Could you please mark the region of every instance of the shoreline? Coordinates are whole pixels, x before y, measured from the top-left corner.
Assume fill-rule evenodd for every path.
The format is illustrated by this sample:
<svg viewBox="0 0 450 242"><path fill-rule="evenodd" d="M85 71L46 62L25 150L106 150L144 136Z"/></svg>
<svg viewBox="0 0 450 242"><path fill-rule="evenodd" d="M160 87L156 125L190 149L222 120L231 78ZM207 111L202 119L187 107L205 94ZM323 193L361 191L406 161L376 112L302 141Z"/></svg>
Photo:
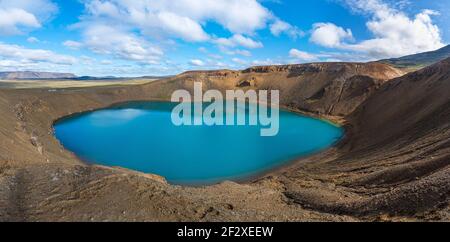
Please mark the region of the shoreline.
<svg viewBox="0 0 450 242"><path fill-rule="evenodd" d="M310 154L294 158L281 162L282 163L264 171L254 173L253 175L242 175L242 178L230 179L224 179L223 181L207 185L199 184L198 185L192 184L184 185L168 183L168 184L189 187L208 187L217 185L226 182L236 182L240 184L250 184L258 181L272 175L278 174L289 169L289 168L298 166L307 160L321 155L335 148L345 139L347 138L347 131L344 126L331 120L326 119L324 116L293 109L286 106L280 105L280 110L297 114L310 118L313 118L340 128L343 130L343 134L341 138L326 148L313 152ZM93 163L81 158L75 153L67 149L61 144L59 139L55 136L54 127L58 122L63 122L64 120L72 118L92 112L110 109L118 106L125 105L129 103L148 102L164 102L173 103L169 100L165 99L151 99L147 100L132 100L121 102L117 102L104 107L77 112L55 119L52 123L52 133L54 137L60 145L60 146L73 155L83 164L90 166L104 166ZM137 173L141 173L145 175L155 175L163 178L167 181L165 177L159 174L151 173L147 173L119 166L105 166L113 169L123 169L130 170ZM264 103L258 103L260 104L267 105Z"/></svg>

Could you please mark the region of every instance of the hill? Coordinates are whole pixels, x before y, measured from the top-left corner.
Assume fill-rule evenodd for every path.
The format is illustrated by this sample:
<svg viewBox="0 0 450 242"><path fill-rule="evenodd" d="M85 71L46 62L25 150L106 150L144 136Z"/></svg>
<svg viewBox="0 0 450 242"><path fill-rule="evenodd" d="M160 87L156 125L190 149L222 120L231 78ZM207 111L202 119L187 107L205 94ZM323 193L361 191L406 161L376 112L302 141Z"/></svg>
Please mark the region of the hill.
<svg viewBox="0 0 450 242"><path fill-rule="evenodd" d="M403 75L402 71L382 63L313 63L306 64L252 67L241 71L222 70L210 71L189 71L168 79L153 83L147 84L149 91L161 93L160 98L170 98L170 94L175 90L181 89L192 90L194 81L203 83L203 87L207 89L215 89L223 91L236 89L275 90L280 90L280 102L283 106L298 110L333 116L346 115L350 113L385 81Z"/></svg>
<svg viewBox="0 0 450 242"><path fill-rule="evenodd" d="M381 60L378 62L389 64L397 68L404 69L408 71L414 71L433 64L443 60L450 57L450 44L440 49L433 51L427 52L396 58Z"/></svg>
<svg viewBox="0 0 450 242"><path fill-rule="evenodd" d="M0 72L0 80L56 80L83 81L117 81L132 80L155 79L159 79L171 77L172 76L152 76L130 77L125 77L107 76L103 77L85 76L77 76L71 73L44 72L20 71L15 72Z"/></svg>
<svg viewBox="0 0 450 242"><path fill-rule="evenodd" d="M20 71L16 72L0 72L0 79L14 80L23 79L59 79L74 78L78 77L76 75L69 73L65 73L45 72L41 72L23 71Z"/></svg>

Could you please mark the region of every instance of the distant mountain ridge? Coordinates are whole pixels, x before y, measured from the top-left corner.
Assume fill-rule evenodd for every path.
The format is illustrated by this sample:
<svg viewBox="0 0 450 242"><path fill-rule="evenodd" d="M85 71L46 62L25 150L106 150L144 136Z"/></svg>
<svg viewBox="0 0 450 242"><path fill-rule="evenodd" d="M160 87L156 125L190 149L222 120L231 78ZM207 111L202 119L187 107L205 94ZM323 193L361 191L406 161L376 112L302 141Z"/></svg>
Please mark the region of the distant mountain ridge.
<svg viewBox="0 0 450 242"><path fill-rule="evenodd" d="M82 76L78 77L72 78L68 78L69 80L88 81L113 81L118 80L116 81L124 80L128 80L147 79L160 79L172 77L173 76L150 76L130 77L123 77L107 76L101 77L85 76Z"/></svg>
<svg viewBox="0 0 450 242"><path fill-rule="evenodd" d="M450 45L449 45L437 50L410 55L398 58L396 58L381 60L379 62L388 64L400 69L403 69L409 71L414 71L441 61L449 57L450 57Z"/></svg>
<svg viewBox="0 0 450 242"><path fill-rule="evenodd" d="M172 76L153 76L131 77L123 77L107 76L103 77L83 76L77 76L71 73L44 72L22 71L15 71L13 72L0 72L0 80L50 80L54 79L63 80L86 81L96 81L105 80L109 81L113 80L146 79L157 79L166 78Z"/></svg>
<svg viewBox="0 0 450 242"><path fill-rule="evenodd" d="M65 73L47 72L43 72L23 71L19 71L15 72L0 72L0 79L18 80L21 79L60 79L73 78L77 78L77 76L71 73Z"/></svg>

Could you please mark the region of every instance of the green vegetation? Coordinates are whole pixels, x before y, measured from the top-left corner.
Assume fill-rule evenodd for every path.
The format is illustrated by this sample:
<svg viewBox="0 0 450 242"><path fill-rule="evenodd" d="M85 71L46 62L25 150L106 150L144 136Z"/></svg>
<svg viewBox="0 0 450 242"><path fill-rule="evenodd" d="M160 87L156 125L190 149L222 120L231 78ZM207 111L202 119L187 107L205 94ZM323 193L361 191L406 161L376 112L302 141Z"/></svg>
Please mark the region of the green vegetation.
<svg viewBox="0 0 450 242"><path fill-rule="evenodd" d="M389 59L378 61L380 62L388 64L400 69L405 70L409 72L415 71L443 60L450 57L450 44L440 49L433 51L416 54L402 57L398 58Z"/></svg>

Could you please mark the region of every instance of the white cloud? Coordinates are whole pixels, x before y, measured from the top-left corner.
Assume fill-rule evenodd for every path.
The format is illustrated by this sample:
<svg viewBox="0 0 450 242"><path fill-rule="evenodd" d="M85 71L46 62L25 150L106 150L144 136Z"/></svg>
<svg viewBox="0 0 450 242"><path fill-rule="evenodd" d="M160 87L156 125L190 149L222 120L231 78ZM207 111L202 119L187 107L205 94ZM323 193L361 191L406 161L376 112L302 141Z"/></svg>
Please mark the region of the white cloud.
<svg viewBox="0 0 450 242"><path fill-rule="evenodd" d="M111 65L114 63L112 61L108 60L102 60L100 63L103 65Z"/></svg>
<svg viewBox="0 0 450 242"><path fill-rule="evenodd" d="M22 34L24 31L41 27L43 22L47 20L58 11L57 6L48 0L13 0L15 1L7 0L0 0L0 35L11 35Z"/></svg>
<svg viewBox="0 0 450 242"><path fill-rule="evenodd" d="M228 64L218 61L208 59L207 61L208 62L204 64L208 66L208 69L219 69L228 68L229 66Z"/></svg>
<svg viewBox="0 0 450 242"><path fill-rule="evenodd" d="M241 49L231 49L225 46L221 45L219 45L219 50L223 53L229 55L239 55L243 56L248 57L252 56L252 53L250 51Z"/></svg>
<svg viewBox="0 0 450 242"><path fill-rule="evenodd" d="M389 9L381 8L378 10L374 10L374 19L367 23L368 29L374 34L375 38L363 41L354 45L348 45L346 48L357 51L367 52L376 57L396 57L421 52L434 50L443 47L440 31L437 25L433 24L431 17L438 13L428 10L424 10L420 13L416 15L411 19L406 14Z"/></svg>
<svg viewBox="0 0 450 242"><path fill-rule="evenodd" d="M217 44L226 47L236 47L240 46L251 49L260 48L264 47L262 46L264 45L260 42L244 36L239 34L236 34L229 38L219 38L213 41Z"/></svg>
<svg viewBox="0 0 450 242"><path fill-rule="evenodd" d="M27 42L32 43L37 43L41 41L37 38L35 37L29 37L28 39L27 37Z"/></svg>
<svg viewBox="0 0 450 242"><path fill-rule="evenodd" d="M100 1L98 0L89 0L85 2L89 14L88 17L95 18L104 18L121 23L126 23L138 26L148 34L156 31L164 33L187 40L196 41L203 41L209 39L203 28L203 24L210 21L217 23L233 33L246 34L251 34L255 31L266 27L267 22L273 18L271 12L255 0L181 0L173 1L163 0L141 1L119 0ZM190 36L188 31L193 31Z"/></svg>
<svg viewBox="0 0 450 242"><path fill-rule="evenodd" d="M280 36L281 34L285 33L293 39L296 39L304 35L304 33L296 27L288 23L278 19L276 19L275 22L270 25L270 30L272 34L276 36Z"/></svg>
<svg viewBox="0 0 450 242"><path fill-rule="evenodd" d="M31 49L25 48L21 46L15 45L4 44L0 42L0 59L4 59L10 61L18 61L22 63L35 63L40 62L51 63L61 65L71 65L76 63L77 59L71 56L57 54L53 52L48 50L38 49Z"/></svg>
<svg viewBox="0 0 450 242"><path fill-rule="evenodd" d="M291 49L289 52L289 56L296 59L304 61L314 61L319 59L317 55L302 51L301 51L297 49Z"/></svg>
<svg viewBox="0 0 450 242"><path fill-rule="evenodd" d="M42 20L44 21L50 18L56 13L58 12L58 8L56 4L55 4L50 0L0 0L0 8L5 9L15 8L22 9L26 11L34 14L37 18Z"/></svg>
<svg viewBox="0 0 450 242"><path fill-rule="evenodd" d="M190 65L195 66L204 66L205 64L202 60L196 59L192 59L194 60L190 60L189 63Z"/></svg>
<svg viewBox="0 0 450 242"><path fill-rule="evenodd" d="M63 45L68 48L76 50L82 47L84 45L81 43L76 41L68 40L64 42L63 41Z"/></svg>
<svg viewBox="0 0 450 242"><path fill-rule="evenodd" d="M232 58L232 60L233 62L238 64L241 65L246 65L247 63L248 62L239 58Z"/></svg>
<svg viewBox="0 0 450 242"><path fill-rule="evenodd" d="M223 59L223 56L216 54L209 54L208 56L211 58L218 60Z"/></svg>
<svg viewBox="0 0 450 242"><path fill-rule="evenodd" d="M199 52L204 53L208 53L208 50L204 47L199 47L198 50Z"/></svg>
<svg viewBox="0 0 450 242"><path fill-rule="evenodd" d="M64 45L70 48L86 48L97 53L114 56L121 59L135 61L141 63L156 64L162 60L163 49L176 49L179 40L190 42L206 42L216 44L223 53L233 55L252 56L248 49L263 48L263 43L257 39L257 31L270 27L272 34L277 35L286 34L294 38L300 36L300 31L294 26L281 20L257 0L148 0L144 1L134 0L83 0L85 11L79 23L72 25L72 29L77 29L81 32L82 38L79 42L66 42ZM212 32L207 32L206 25L217 24L231 33L229 37L223 37ZM204 52L204 48L198 50Z"/></svg>
<svg viewBox="0 0 450 242"><path fill-rule="evenodd" d="M90 24L84 33L84 40L83 45L95 53L106 55L112 55L118 58L134 61L146 64L157 64L160 58L164 53L158 48L153 46L145 40L123 30L109 26L100 24Z"/></svg>
<svg viewBox="0 0 450 242"><path fill-rule="evenodd" d="M348 6L355 12L368 15L372 18L366 23L367 29L375 36L371 39L365 40L353 44L345 41L349 36L350 32L342 30L344 29L333 24L328 24L329 27L321 30L323 24L315 25L311 41L322 46L335 48L357 52L361 55L365 55L370 59L376 59L396 57L438 49L445 45L442 41L440 30L438 26L433 23L432 16L439 13L431 10L423 10L411 18L405 13L392 7L380 0L345 0Z"/></svg>
<svg viewBox="0 0 450 242"><path fill-rule="evenodd" d="M260 66L273 65L277 65L284 64L278 61L273 60L269 58L266 59L262 60L254 60L250 63L254 66Z"/></svg>
<svg viewBox="0 0 450 242"><path fill-rule="evenodd" d="M157 64L163 56L163 49L168 46L174 46L174 39L179 39L190 42L208 42L217 44L222 52L232 55L252 56L248 49L263 48L263 43L250 37L255 35L256 31L267 28L272 22L283 23L287 24L290 29L284 27L274 31L278 34L284 33L294 35L295 27L281 21L275 16L257 0L156 0L146 1L124 0L83 0L86 10L80 22L71 27L80 30L83 37L80 42L66 42L64 45L70 48L76 48L85 47L96 53L114 56L123 59L144 63ZM210 23L217 24L232 33L230 38L220 38L215 33L206 33L205 26ZM161 40L173 41L171 45Z"/></svg>
<svg viewBox="0 0 450 242"><path fill-rule="evenodd" d="M210 38L208 34L204 31L201 25L197 22L188 17L182 16L169 12L161 12L156 15L162 25L160 25L165 27L165 31L169 33L179 37L187 41L197 42L204 41L208 40Z"/></svg>
<svg viewBox="0 0 450 242"><path fill-rule="evenodd" d="M278 36L284 33L294 38L299 37L301 32L295 27L281 20L275 16L257 0L158 0L144 1L122 0L85 0L86 14L81 18L81 22L77 26L83 28L86 35L90 24L106 24L121 28L125 32L136 37L143 35L141 39L161 40L171 38L180 39L190 42L213 42L225 47L232 48L241 47L250 49L263 47L262 43L249 37L255 35L256 31L270 27L273 34ZM205 26L209 23L216 23L232 33L230 38L221 38L212 33L206 33ZM249 55L249 51L237 50L244 55Z"/></svg>
<svg viewBox="0 0 450 242"><path fill-rule="evenodd" d="M230 66L225 63L221 62L214 62L213 65L217 68L223 68L228 67Z"/></svg>
<svg viewBox="0 0 450 242"><path fill-rule="evenodd" d="M235 54L243 56L248 57L252 56L252 53L251 52L247 50L243 50L237 49L238 50L234 50L234 52Z"/></svg>
<svg viewBox="0 0 450 242"><path fill-rule="evenodd" d="M41 25L33 14L27 12L22 9L13 8L11 9L0 9L0 34L7 35L20 34L21 32L18 27L26 27L39 28Z"/></svg>
<svg viewBox="0 0 450 242"><path fill-rule="evenodd" d="M345 30L341 27L339 27L332 23L317 23L314 24L312 33L310 39L311 42L318 44L323 46L332 48L341 46L343 40L350 40L354 38L350 29Z"/></svg>
<svg viewBox="0 0 450 242"><path fill-rule="evenodd" d="M188 61L189 67L186 69L195 69L200 67L203 69L225 69L230 67L229 65L225 63L214 59L208 59L210 58L202 60L200 59L192 59ZM177 67L180 68L182 67Z"/></svg>

